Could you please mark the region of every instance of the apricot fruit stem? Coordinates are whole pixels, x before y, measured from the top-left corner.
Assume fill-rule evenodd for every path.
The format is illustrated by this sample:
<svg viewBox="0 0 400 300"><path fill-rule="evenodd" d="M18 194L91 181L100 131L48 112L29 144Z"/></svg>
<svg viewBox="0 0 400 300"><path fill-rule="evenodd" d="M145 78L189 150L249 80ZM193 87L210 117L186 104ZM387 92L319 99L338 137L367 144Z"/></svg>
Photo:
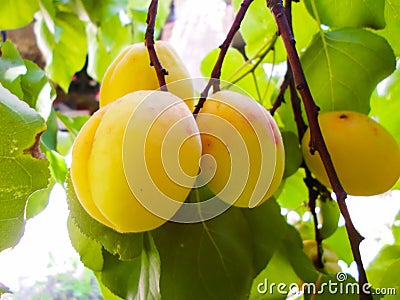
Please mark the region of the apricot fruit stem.
<svg viewBox="0 0 400 300"><path fill-rule="evenodd" d="M232 42L235 35L240 28L240 26L249 7L253 0L244 0L241 4L241 6L235 17L235 18L231 26L223 43L219 46L220 50L219 55L215 64L212 71L210 79L206 86L202 92L199 100L194 109L193 114L195 116L199 113L205 102L207 98L210 88L213 87L214 94L220 90L220 80L222 66L227 52Z"/></svg>
<svg viewBox="0 0 400 300"><path fill-rule="evenodd" d="M345 220L345 224L354 258L357 264L359 276L359 286L365 288L368 282L365 270L362 261L359 247L363 238L356 229L351 219L345 200L347 195L339 180L338 176L333 165L332 160L325 144L318 121L318 107L313 99L302 68L298 53L295 46L295 39L291 29L281 0L266 0L267 5L274 17L288 56L288 60L292 69L294 80L301 96L305 109L311 133L310 144L310 150L319 152L334 192L335 192L340 211ZM361 288L360 299L365 300L372 300L371 294L368 294Z"/></svg>
<svg viewBox="0 0 400 300"><path fill-rule="evenodd" d="M154 45L154 31L156 18L157 14L158 4L158 0L152 0L149 6L146 22L147 26L145 34L145 44L148 50L149 55L150 59L150 64L154 67L159 83L160 89L163 91L168 91L166 84L165 76L168 75L168 71L162 66L156 52Z"/></svg>

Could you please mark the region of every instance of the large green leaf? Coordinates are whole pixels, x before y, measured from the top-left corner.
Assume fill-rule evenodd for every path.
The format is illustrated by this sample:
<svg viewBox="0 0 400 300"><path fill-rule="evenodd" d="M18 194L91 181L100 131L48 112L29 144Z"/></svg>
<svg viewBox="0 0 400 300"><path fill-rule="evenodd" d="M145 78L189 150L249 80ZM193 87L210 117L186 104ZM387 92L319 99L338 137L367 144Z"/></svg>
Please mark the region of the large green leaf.
<svg viewBox="0 0 400 300"><path fill-rule="evenodd" d="M254 255L254 260L255 272L258 273L263 269L264 269L276 250L282 242L289 227L284 218L281 214L279 206L274 198L271 198L260 206L255 209L243 209L243 213L249 225L253 241Z"/></svg>
<svg viewBox="0 0 400 300"><path fill-rule="evenodd" d="M253 264L254 259L250 227L239 209L231 207L228 211L211 220L201 223L188 224L168 223L152 232L160 254L161 262L161 274L160 283L161 295L164 300L197 299L244 299L248 294L252 279L255 274Z"/></svg>
<svg viewBox="0 0 400 300"><path fill-rule="evenodd" d="M117 255L121 260L131 260L141 255L143 245L143 233L136 233L122 234L98 222L87 213L80 203L76 195L69 175L67 175L66 183L67 185L67 198L71 217L83 235L99 243L109 252L113 255Z"/></svg>
<svg viewBox="0 0 400 300"><path fill-rule="evenodd" d="M45 22L48 20L43 15L50 16L50 13L43 13L39 15L35 24L35 32L38 44L46 59L46 71L51 79L60 85L63 90L67 91L74 74L82 69L85 63L87 52L87 42L84 24L75 13L57 11L53 23ZM55 24L53 29L50 24Z"/></svg>
<svg viewBox="0 0 400 300"><path fill-rule="evenodd" d="M376 29L381 29L385 27L385 19L384 14L385 0L343 0L339 1L323 0L305 0L306 6L312 16L321 24L336 28L347 27L368 27Z"/></svg>
<svg viewBox="0 0 400 300"><path fill-rule="evenodd" d="M400 145L400 123L398 120L398 116L396 112L400 110L400 67L394 73L383 82L380 89L374 92L371 98L371 107L370 116L377 120L378 122L390 132Z"/></svg>
<svg viewBox="0 0 400 300"><path fill-rule="evenodd" d="M295 284L301 281L295 272L288 258L284 245L281 245L275 253L267 266L254 280L251 290L250 299L253 300L275 300L286 299L289 292L289 286L294 283ZM280 284L278 291L278 284Z"/></svg>
<svg viewBox="0 0 400 300"><path fill-rule="evenodd" d="M0 30L8 30L13 29L24 26L31 22L34 18L34 14L39 8L39 4L37 0L32 0L28 1L24 0L5 0L1 2L0 17Z"/></svg>
<svg viewBox="0 0 400 300"><path fill-rule="evenodd" d="M367 273L370 283L375 287L389 287L382 280L384 276L388 269L390 269L391 265L399 261L400 253L400 245L385 245L380 251L375 258L369 265L367 269ZM397 269L397 274L399 271ZM399 274L396 275L399 276Z"/></svg>
<svg viewBox="0 0 400 300"><path fill-rule="evenodd" d="M97 27L93 24L87 24L86 31L88 39L88 65L87 70L89 75L98 81L101 81L106 70L113 60L125 46L131 44L133 40L132 33L132 24L123 24L119 16L120 15L114 15L101 23L100 27Z"/></svg>
<svg viewBox="0 0 400 300"><path fill-rule="evenodd" d="M345 226L340 226L335 232L335 233L325 240L324 239L324 243L330 247L339 257L339 259L343 260L345 262L349 265L350 265L350 263L354 261L352 254L352 253L349 240Z"/></svg>
<svg viewBox="0 0 400 300"><path fill-rule="evenodd" d="M383 275L380 286L382 287L382 292L385 292L386 295L384 299L387 300L393 300L398 299L398 295L400 294L400 258L396 260L388 267Z"/></svg>
<svg viewBox="0 0 400 300"><path fill-rule="evenodd" d="M400 0L386 0L385 9L385 13L386 27L382 30L377 32L385 37L391 45L397 57L400 57L400 39L398 38L398 34L400 30Z"/></svg>
<svg viewBox="0 0 400 300"><path fill-rule="evenodd" d="M0 81L3 85L6 88L20 99L28 103L31 108L33 108L41 114L46 120L49 116L55 92L46 76L44 71L31 61L22 59L17 49L10 41L6 41L4 44L0 44L2 53L0 60Z"/></svg>
<svg viewBox="0 0 400 300"><path fill-rule="evenodd" d="M152 237L150 233L146 233L144 239L144 246L140 255L132 260L128 261L121 261L106 251L103 251L104 261L104 266L101 275L101 281L108 289L116 295L124 299L139 299L154 300L161 299L160 294L159 279L160 281L160 258Z"/></svg>
<svg viewBox="0 0 400 300"><path fill-rule="evenodd" d="M371 32L359 29L344 29L335 31L321 32L321 34L316 35L311 45L304 53L302 57L302 64L312 93L316 102L322 111L343 110L353 110L365 113L369 113L369 99L373 90L379 82L394 71L395 67L395 58L391 48L385 39Z"/></svg>
<svg viewBox="0 0 400 300"><path fill-rule="evenodd" d="M101 271L103 268L104 261L103 257L102 246L94 240L87 237L82 233L71 217L69 217L67 223L69 236L72 244L74 248L79 254L81 260L86 267L94 271Z"/></svg>
<svg viewBox="0 0 400 300"><path fill-rule="evenodd" d="M100 24L105 21L122 12L126 12L127 8L128 0L105 0L101 1L95 0L81 0L86 12L90 18L91 22L95 24Z"/></svg>
<svg viewBox="0 0 400 300"><path fill-rule="evenodd" d="M0 142L0 223L0 251L16 245L23 234L25 221L25 209L28 198L31 194L38 190L47 188L49 176L48 161L42 158L39 148L38 140L41 134L46 128L45 122L43 118L26 104L0 85L0 132L2 132L2 138Z"/></svg>
<svg viewBox="0 0 400 300"><path fill-rule="evenodd" d="M311 262L302 250L302 242L298 233L293 227L289 226L284 235L283 243L280 244L278 249L274 253L272 258L264 270L263 269L254 280L251 291L250 299L286 299L292 287L296 286L300 287L302 282L316 282L318 278L318 274Z"/></svg>

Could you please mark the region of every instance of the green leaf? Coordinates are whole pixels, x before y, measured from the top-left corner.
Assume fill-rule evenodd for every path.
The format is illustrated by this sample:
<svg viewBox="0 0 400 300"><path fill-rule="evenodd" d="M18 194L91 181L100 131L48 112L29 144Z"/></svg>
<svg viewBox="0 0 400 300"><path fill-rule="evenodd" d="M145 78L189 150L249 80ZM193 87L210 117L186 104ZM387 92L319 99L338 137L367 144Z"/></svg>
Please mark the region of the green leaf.
<svg viewBox="0 0 400 300"><path fill-rule="evenodd" d="M69 132L65 131L59 131L57 135L57 152L64 156L68 154L74 142L74 137Z"/></svg>
<svg viewBox="0 0 400 300"><path fill-rule="evenodd" d="M92 239L100 244L109 252L114 255L116 255L122 260L131 260L141 255L143 244L143 233L136 233L122 234L96 221L96 220L89 216L80 203L74 191L70 176L67 175L66 183L67 187L67 198L70 211L70 215L82 233L89 238Z"/></svg>
<svg viewBox="0 0 400 300"><path fill-rule="evenodd" d="M272 257L274 253L281 243L288 229L288 226L284 218L281 214L279 206L274 198L271 198L260 206L254 209L243 209L243 213L250 228L251 234L253 240L255 273L259 273L264 268Z"/></svg>
<svg viewBox="0 0 400 300"><path fill-rule="evenodd" d="M330 247L339 257L339 259L343 260L345 262L349 265L350 265L350 263L354 261L347 233L345 226L342 226L337 229L334 234L327 239L324 240L324 243Z"/></svg>
<svg viewBox="0 0 400 300"><path fill-rule="evenodd" d="M35 191L34 193L29 196L26 208L26 219L30 219L34 217L40 213L47 207L49 200L50 194L54 186L54 179L51 178L51 180L47 188Z"/></svg>
<svg viewBox="0 0 400 300"><path fill-rule="evenodd" d="M9 41L8 41L1 45L2 56L0 58L0 82L15 95L26 102L32 108L41 114L43 118L47 119L50 113L55 92L46 76L44 71L31 61L22 59L16 47Z"/></svg>
<svg viewBox="0 0 400 300"><path fill-rule="evenodd" d="M106 20L101 23L101 27L97 27L93 24L88 24L86 31L88 39L88 65L87 70L89 75L100 83L107 68L124 47L132 43L133 39L132 34L132 24L123 24L119 16L115 15Z"/></svg>
<svg viewBox="0 0 400 300"><path fill-rule="evenodd" d="M104 260L103 259L102 247L100 244L84 235L80 230L71 217L69 217L67 223L69 236L73 247L79 253L82 263L88 268L94 271L102 271L103 267Z"/></svg>
<svg viewBox="0 0 400 300"><path fill-rule="evenodd" d="M49 117L51 110L53 101L55 97L55 89L50 83L44 71L38 66L34 63L28 60L24 60L25 65L27 69L27 73L21 77L21 87L24 94L23 99L26 102L33 108L37 111L46 119Z"/></svg>
<svg viewBox="0 0 400 300"><path fill-rule="evenodd" d="M1 84L20 99L23 99L23 92L21 88L21 76L27 74L27 69L16 47L9 41L4 42L6 43L1 44L1 50L2 54L0 57L0 80Z"/></svg>
<svg viewBox="0 0 400 300"><path fill-rule="evenodd" d="M396 111L400 110L400 69L398 68L395 72L384 81L381 85L382 88L374 92L371 98L371 110L369 116L374 118L376 120L386 129L390 132L400 145L400 122L398 122L397 117Z"/></svg>
<svg viewBox="0 0 400 300"><path fill-rule="evenodd" d="M102 283L101 278L101 272L94 272L101 290L102 295L104 299L105 300L123 300L123 299L114 294Z"/></svg>
<svg viewBox="0 0 400 300"><path fill-rule="evenodd" d="M48 161L41 157L38 147L38 139L40 135L46 128L45 122L42 117L26 104L0 85L0 132L2 132L2 138L0 142L0 178L0 251L16 245L23 234L25 221L25 209L28 198L33 192L47 187L49 176Z"/></svg>
<svg viewBox="0 0 400 300"><path fill-rule="evenodd" d="M121 261L106 251L103 251L104 261L104 267L101 273L101 281L112 293L124 299L144 299L152 300L161 299L160 294L159 282L160 276L160 259L155 245L150 233L146 233L144 239L144 246L140 255L132 260L128 261Z"/></svg>
<svg viewBox="0 0 400 300"><path fill-rule="evenodd" d="M215 218L202 223L186 224L181 224L169 222L152 232L156 244L161 257L161 274L160 283L161 295L164 300L197 299L244 299L248 294L254 274L253 260L254 261L251 233L250 228L239 208L231 207L229 210Z"/></svg>
<svg viewBox="0 0 400 300"><path fill-rule="evenodd" d="M59 128L56 113L53 107L52 107L48 118L46 123L47 127L47 130L45 131L41 137L41 141L44 147L51 150L56 150L58 142L57 137L59 130Z"/></svg>
<svg viewBox="0 0 400 300"><path fill-rule="evenodd" d="M316 19L319 24L323 24L333 28L350 27L358 27L356 28L369 27L375 29L381 29L385 27L385 19L384 14L385 0L343 0L339 1L323 0L305 0L306 7L312 16Z"/></svg>
<svg viewBox="0 0 400 300"><path fill-rule="evenodd" d="M395 65L395 58L389 44L381 37L368 31L357 29L345 29L334 31L326 32L316 35L311 45L304 53L302 57L302 62L305 74L312 93L317 104L321 109L321 111L344 110L353 110L365 113L369 113L369 99L372 92L379 82L394 71Z"/></svg>
<svg viewBox="0 0 400 300"><path fill-rule="evenodd" d="M250 299L286 299L291 287L294 285L300 286L301 281L310 282L314 282L318 279L318 274L311 262L302 250L302 241L297 231L289 225L283 241L275 252L265 269L254 279L251 291Z"/></svg>
<svg viewBox="0 0 400 300"><path fill-rule="evenodd" d="M390 299L394 300L398 298L398 296L400 293L400 259L397 259L387 268L383 275L381 282L380 287L384 288L386 292L386 295L384 299Z"/></svg>
<svg viewBox="0 0 400 300"><path fill-rule="evenodd" d="M307 255L303 251L303 242L298 231L293 227L289 225L283 244L286 248L287 256L294 270L299 278L306 282L315 282L318 278L318 273L315 268L313 264Z"/></svg>
<svg viewBox="0 0 400 300"><path fill-rule="evenodd" d="M308 203L308 191L306 186L304 182L305 174L303 169L299 169L296 173L289 177L287 177L281 185L281 191L277 198L278 203L283 207L289 209L296 210L301 207L304 203Z"/></svg>
<svg viewBox="0 0 400 300"><path fill-rule="evenodd" d="M24 26L31 22L34 17L34 13L39 9L39 5L37 0L32 0L28 1L22 0L9 0L7 1L2 1L1 5L0 14L0 30L8 30L13 29Z"/></svg>
<svg viewBox="0 0 400 300"><path fill-rule="evenodd" d="M276 24L274 19L272 15L269 11L266 5L266 1L256 0L251 4L241 25L241 32L246 43L246 51L249 57L254 56L264 45L268 44L269 40L276 34L277 30ZM238 0L232 2L238 10L242 1ZM257 28L257 30L253 29Z"/></svg>
<svg viewBox="0 0 400 300"><path fill-rule="evenodd" d="M66 163L64 157L57 152L53 150L49 150L47 149L46 148L45 153L50 163L50 167L51 173L53 177L56 181L62 185L63 185L66 179L67 173L68 172Z"/></svg>
<svg viewBox="0 0 400 300"><path fill-rule="evenodd" d="M87 42L84 23L74 13L64 12L57 12L54 22L54 28L49 28L43 15L39 15L35 25L35 32L38 45L46 59L46 71L49 77L58 84L66 93L74 74L82 69L86 61L87 47Z"/></svg>
<svg viewBox="0 0 400 300"><path fill-rule="evenodd" d="M400 57L400 40L398 37L398 33L400 29L400 0L386 0L385 7L385 13L386 27L382 30L378 31L379 34L386 38L392 47L397 57Z"/></svg>
<svg viewBox="0 0 400 300"><path fill-rule="evenodd" d="M302 153L300 147L299 140L296 134L291 131L282 131L281 129L281 133L284 145L285 153L285 165L284 178L288 177L292 175L297 172L303 161Z"/></svg>
<svg viewBox="0 0 400 300"><path fill-rule="evenodd" d="M114 16L119 14L121 11L126 13L127 9L128 0L106 0L102 1L92 0L81 0L86 12L90 18L91 22L95 24L99 24L106 21Z"/></svg>
<svg viewBox="0 0 400 300"><path fill-rule="evenodd" d="M379 252L373 261L369 265L367 269L367 275L370 283L375 287L389 287L386 282L382 281L384 275L394 263L398 264L399 259L400 255L400 245L385 245ZM397 271L398 272L399 268Z"/></svg>
<svg viewBox="0 0 400 300"><path fill-rule="evenodd" d="M70 117L59 112L56 112L57 116L66 127L75 139L80 130L90 117L91 116L83 116Z"/></svg>
<svg viewBox="0 0 400 300"><path fill-rule="evenodd" d="M288 258L285 245L281 245L279 249L275 253L265 269L254 279L252 287L250 297L251 300L275 300L286 299L289 291L289 286L294 283L298 283L300 280L294 271ZM281 284L279 291L278 289L278 284Z"/></svg>

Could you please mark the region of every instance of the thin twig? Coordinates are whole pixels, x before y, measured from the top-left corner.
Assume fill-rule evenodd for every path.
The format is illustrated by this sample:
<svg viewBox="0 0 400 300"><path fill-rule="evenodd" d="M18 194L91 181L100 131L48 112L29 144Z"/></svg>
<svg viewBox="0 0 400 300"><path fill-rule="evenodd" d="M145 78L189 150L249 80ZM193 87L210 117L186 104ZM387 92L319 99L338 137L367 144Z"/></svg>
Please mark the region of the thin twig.
<svg viewBox="0 0 400 300"><path fill-rule="evenodd" d="M281 85L279 93L274 102L272 107L269 111L272 116L274 115L276 111L285 101L284 95L289 85L289 79L288 81L289 71L287 71L285 75L284 80Z"/></svg>
<svg viewBox="0 0 400 300"><path fill-rule="evenodd" d="M220 52L216 63L212 71L210 79L200 96L200 98L193 112L193 115L197 115L202 107L207 98L210 88L213 87L214 93L220 90L220 79L222 66L227 52L229 48L236 33L240 28L241 23L249 7L253 0L244 0L241 5L240 9L236 15L233 23L224 41L219 48L220 48Z"/></svg>
<svg viewBox="0 0 400 300"><path fill-rule="evenodd" d="M285 46L289 62L291 66L296 86L302 98L310 128L310 151L318 151L327 173L332 187L336 195L339 208L345 220L346 228L350 242L353 255L358 267L360 291L360 299L372 300L371 294L364 293L368 283L366 273L362 261L359 247L363 238L356 229L351 219L345 200L347 195L341 184L336 172L322 135L318 120L318 113L319 109L312 97L310 90L306 81L297 51L295 47L295 41L287 19L283 5L281 0L267 0L267 5L274 17Z"/></svg>
<svg viewBox="0 0 400 300"><path fill-rule="evenodd" d="M162 66L158 58L154 45L155 44L154 39L155 22L156 20L158 4L158 0L152 0L149 7L148 11L147 20L146 18L147 27L145 35L145 44L148 50L150 61L151 66L154 66L157 76L159 83L160 89L164 91L168 91L166 84L165 76L168 75L168 71Z"/></svg>

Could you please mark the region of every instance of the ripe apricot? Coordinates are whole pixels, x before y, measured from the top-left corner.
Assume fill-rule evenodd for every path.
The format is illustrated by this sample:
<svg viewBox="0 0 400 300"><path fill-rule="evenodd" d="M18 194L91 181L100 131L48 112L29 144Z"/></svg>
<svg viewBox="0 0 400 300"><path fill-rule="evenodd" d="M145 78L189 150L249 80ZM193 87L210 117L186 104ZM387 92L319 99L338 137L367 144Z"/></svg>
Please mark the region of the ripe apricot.
<svg viewBox="0 0 400 300"><path fill-rule="evenodd" d="M279 129L268 111L253 99L233 91L219 91L208 98L196 119L201 135L203 154L212 158L202 160L201 169L202 175L208 183L209 188L224 201L240 207L254 207L262 203L273 195L280 185L284 170L284 151L283 144Z"/></svg>
<svg viewBox="0 0 400 300"><path fill-rule="evenodd" d="M364 114L352 111L335 111L323 113L319 117L319 122L324 139L340 181L347 193L356 196L367 196L380 194L389 190L396 182L400 175L400 148L393 136L383 127L378 123ZM331 186L326 172L318 152L312 155L309 149L310 133L308 128L302 140L302 149L304 160L311 171L320 182L329 187Z"/></svg>
<svg viewBox="0 0 400 300"><path fill-rule="evenodd" d="M122 97L97 111L84 126L77 137L72 150L71 178L80 203L91 216L101 223L114 229L119 232L142 232L159 227L175 214L190 192L198 172L201 149L200 137L196 123L189 109L181 99L169 92L155 91L136 91ZM163 161L175 160L180 164L175 167L183 172L174 172L173 179L163 168ZM162 215L150 211L144 204L150 202L158 203L163 207ZM178 151L163 151L163 145L179 147ZM139 164L144 164L146 169L137 169ZM144 134L145 140L139 140ZM172 203L166 201L170 199Z"/></svg>

